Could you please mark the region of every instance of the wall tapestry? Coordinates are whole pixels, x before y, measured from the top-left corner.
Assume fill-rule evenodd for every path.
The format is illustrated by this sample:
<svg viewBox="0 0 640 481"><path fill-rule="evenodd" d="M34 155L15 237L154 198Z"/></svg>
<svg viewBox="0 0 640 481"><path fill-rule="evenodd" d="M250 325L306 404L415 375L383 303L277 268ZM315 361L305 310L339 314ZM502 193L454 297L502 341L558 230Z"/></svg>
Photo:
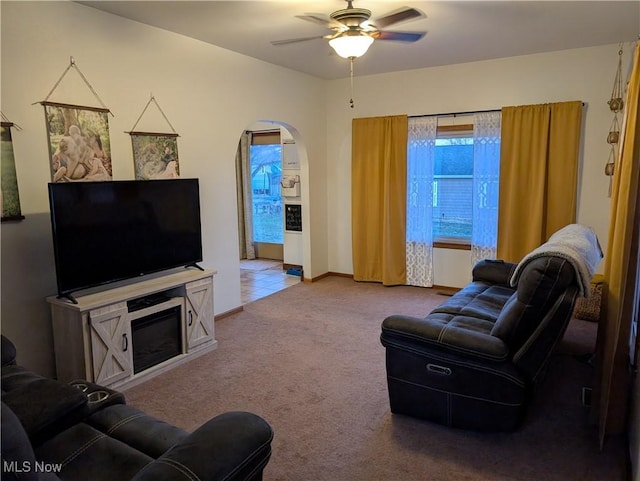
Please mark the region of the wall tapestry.
<svg viewBox="0 0 640 481"><path fill-rule="evenodd" d="M19 197L17 179L11 132L11 127L15 125L10 122L1 122L0 125L0 185L1 220L5 221L20 220L25 218L21 213L20 201Z"/></svg>
<svg viewBox="0 0 640 481"><path fill-rule="evenodd" d="M112 171L108 117L109 110L90 107L84 107L46 102L42 102L45 108L51 169L52 182L93 181L105 181L112 180Z"/></svg>
<svg viewBox="0 0 640 481"><path fill-rule="evenodd" d="M130 132L132 140L135 174L136 180L169 179L179 177L179 164L177 148L177 134L157 134L134 132Z"/></svg>
<svg viewBox="0 0 640 481"><path fill-rule="evenodd" d="M44 100L40 102L44 107L48 138L49 158L52 182L94 181L112 180L112 173L108 119L107 114L110 112L77 66L73 57L70 57L70 63ZM84 107L60 103L48 102L49 99L71 68L75 70L103 108Z"/></svg>
<svg viewBox="0 0 640 481"><path fill-rule="evenodd" d="M154 96L152 95L129 133L132 139L135 180L170 179L179 177L179 162L177 144L178 135L159 105ZM171 129L173 133L152 133L135 131L136 127L152 102L155 105Z"/></svg>

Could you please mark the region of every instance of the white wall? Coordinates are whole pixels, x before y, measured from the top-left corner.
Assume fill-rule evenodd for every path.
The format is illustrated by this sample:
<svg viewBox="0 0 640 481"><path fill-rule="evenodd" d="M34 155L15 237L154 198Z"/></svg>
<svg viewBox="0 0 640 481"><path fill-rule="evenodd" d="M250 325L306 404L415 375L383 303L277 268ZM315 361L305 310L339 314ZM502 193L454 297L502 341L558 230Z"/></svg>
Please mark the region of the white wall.
<svg viewBox="0 0 640 481"><path fill-rule="evenodd" d="M274 120L285 124L306 152L302 159L304 174L309 181L304 195L306 227L310 233L305 250L305 271L316 276L328 271L326 246L325 83L318 79L269 64L188 38L117 17L71 2L2 2L1 35L1 111L24 130L12 131L19 190L24 221L2 224L2 332L16 342L21 363L48 376L54 373L50 319L45 298L56 291L46 183L50 182L44 107L31 104L44 100L72 58L114 116L109 118L114 180L134 178L130 131L152 93L179 135L178 144L181 176L200 178L204 251L203 267L215 269L215 313L223 313L240 306L240 297L234 156L241 131L258 120ZM70 70L49 100L80 105L100 106L75 70ZM155 107L151 106L136 130L171 132L161 116L153 114Z"/></svg>
<svg viewBox="0 0 640 481"><path fill-rule="evenodd" d="M350 195L351 118L402 114L417 115L497 109L504 106L580 100L586 104L579 178L578 222L594 227L604 250L606 246L609 215L608 179L603 173L610 149L606 139L612 119L607 103L610 97L618 59L618 44L455 65L355 78L354 90L355 109L349 109L350 88L348 78L329 82L327 101L327 140L328 186L332 193L329 199L329 271L352 274ZM461 287L470 277L471 262L469 251L449 251L437 249L434 255L435 285ZM625 67L630 61L630 47L623 56Z"/></svg>

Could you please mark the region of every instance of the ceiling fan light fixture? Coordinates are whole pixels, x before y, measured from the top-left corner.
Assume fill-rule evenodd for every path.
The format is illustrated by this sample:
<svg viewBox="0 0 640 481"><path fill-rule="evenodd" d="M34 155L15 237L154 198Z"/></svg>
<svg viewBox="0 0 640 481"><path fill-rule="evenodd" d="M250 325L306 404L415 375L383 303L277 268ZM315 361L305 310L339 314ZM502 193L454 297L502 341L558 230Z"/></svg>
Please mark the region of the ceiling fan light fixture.
<svg viewBox="0 0 640 481"><path fill-rule="evenodd" d="M333 48L338 55L344 58L356 58L365 54L374 40L371 36L358 32L354 34L349 34L349 31L344 34L334 38L329 41L329 45Z"/></svg>

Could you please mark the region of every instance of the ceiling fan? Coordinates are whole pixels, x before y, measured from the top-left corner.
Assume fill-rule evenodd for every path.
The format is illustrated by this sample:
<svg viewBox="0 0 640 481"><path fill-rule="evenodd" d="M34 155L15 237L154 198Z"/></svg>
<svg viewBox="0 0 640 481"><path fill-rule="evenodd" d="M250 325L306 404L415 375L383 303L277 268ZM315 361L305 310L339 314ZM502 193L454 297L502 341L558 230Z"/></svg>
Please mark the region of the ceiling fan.
<svg viewBox="0 0 640 481"><path fill-rule="evenodd" d="M327 35L272 41L271 43L276 46L323 38L329 40L329 44L341 57L353 59L364 55L374 40L389 40L405 42L416 42L424 36L427 32L401 32L387 31L382 29L398 23L426 16L423 13L413 8L405 7L372 21L370 19L372 11L362 8L354 8L352 0L347 0L347 9L338 10L330 14L328 19L311 14L295 16L299 18L329 28L333 32Z"/></svg>

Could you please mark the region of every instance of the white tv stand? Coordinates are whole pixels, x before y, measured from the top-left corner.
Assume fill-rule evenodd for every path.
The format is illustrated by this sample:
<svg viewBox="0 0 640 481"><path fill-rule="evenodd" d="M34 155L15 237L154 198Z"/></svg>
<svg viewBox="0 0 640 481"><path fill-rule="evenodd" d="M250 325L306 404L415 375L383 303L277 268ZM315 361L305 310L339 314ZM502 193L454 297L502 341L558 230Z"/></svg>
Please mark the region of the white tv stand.
<svg viewBox="0 0 640 481"><path fill-rule="evenodd" d="M110 388L123 390L216 348L217 344L214 334L213 293L213 277L217 271L207 270L186 269L181 271L88 294L75 296L77 303L54 296L46 298L51 308L57 378L63 382L85 379ZM180 313L181 352L173 357L140 372L134 374L133 362L132 321L164 311L175 310L177 305ZM150 299L147 307L143 301L134 307L136 301Z"/></svg>

